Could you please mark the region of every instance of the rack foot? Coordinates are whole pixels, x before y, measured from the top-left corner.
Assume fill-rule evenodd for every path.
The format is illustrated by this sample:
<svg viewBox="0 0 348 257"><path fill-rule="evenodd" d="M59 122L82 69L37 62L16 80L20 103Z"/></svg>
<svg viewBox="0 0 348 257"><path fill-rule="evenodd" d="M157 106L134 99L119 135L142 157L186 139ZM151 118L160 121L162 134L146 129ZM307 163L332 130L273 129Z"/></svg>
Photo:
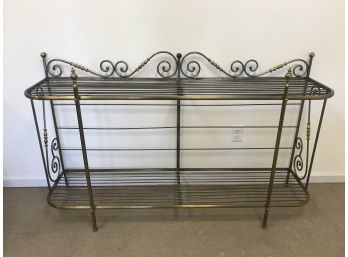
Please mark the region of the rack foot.
<svg viewBox="0 0 348 257"><path fill-rule="evenodd" d="M98 228L96 222L96 218L95 211L96 210L92 209L91 212L93 227L93 231L96 232L98 231Z"/></svg>
<svg viewBox="0 0 348 257"><path fill-rule="evenodd" d="M262 229L267 229L267 225L269 210L270 209L266 207L265 210L263 222Z"/></svg>

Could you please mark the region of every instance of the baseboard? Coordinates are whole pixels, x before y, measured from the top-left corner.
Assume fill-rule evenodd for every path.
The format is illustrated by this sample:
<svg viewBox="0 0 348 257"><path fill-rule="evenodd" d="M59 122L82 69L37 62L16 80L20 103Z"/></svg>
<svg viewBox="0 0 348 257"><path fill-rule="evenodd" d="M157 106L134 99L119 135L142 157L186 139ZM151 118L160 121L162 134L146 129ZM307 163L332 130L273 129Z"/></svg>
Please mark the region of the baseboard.
<svg viewBox="0 0 348 257"><path fill-rule="evenodd" d="M47 185L46 179L41 177L37 178L26 178L10 177L8 178L4 178L3 182L3 186L6 187L46 187ZM345 178L344 174L341 173L343 172L318 172L314 174L312 174L310 182L313 183L341 183L345 182Z"/></svg>
<svg viewBox="0 0 348 257"><path fill-rule="evenodd" d="M310 182L311 183L344 183L345 181L345 175L340 172L318 172L316 173L311 175Z"/></svg>
<svg viewBox="0 0 348 257"><path fill-rule="evenodd" d="M36 178L25 178L12 177L8 178L4 178L3 182L3 186L6 187L47 187L47 182L45 178L40 178L42 177Z"/></svg>

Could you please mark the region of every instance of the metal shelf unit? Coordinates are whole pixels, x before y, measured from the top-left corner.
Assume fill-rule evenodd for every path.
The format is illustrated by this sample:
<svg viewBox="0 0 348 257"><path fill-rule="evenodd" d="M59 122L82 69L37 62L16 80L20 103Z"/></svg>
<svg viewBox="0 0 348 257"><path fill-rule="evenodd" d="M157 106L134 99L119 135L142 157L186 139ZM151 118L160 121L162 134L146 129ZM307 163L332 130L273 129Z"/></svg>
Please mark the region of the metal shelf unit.
<svg viewBox="0 0 348 257"><path fill-rule="evenodd" d="M333 96L333 90L311 78L310 73L314 54L310 53L308 60L294 59L259 73L257 60L250 60L245 62L233 61L228 72L201 52L190 52L183 56L165 51L161 51L152 55L131 72L125 61L112 62L104 59L100 64L101 73L96 72L76 63L60 59L47 60L46 52L41 54L45 73L45 78L26 90L25 95L31 102L44 169L49 190L47 200L50 205L59 209L86 209L91 210L93 229L97 230L96 209L130 208L223 207L264 207L265 211L262 228L266 228L270 207L302 206L309 200L308 186L327 99ZM176 108L176 125L162 126L85 126L81 106L172 106ZM184 106L224 107L259 106L270 106L280 111L276 125L234 125L181 125L181 117ZM233 147L182 147L181 131L185 129L205 130L210 129L230 129L233 128L246 128L254 130L273 129L277 135L273 146ZM141 134L145 131L175 130L175 146L170 148L138 147L95 147L87 146L85 138L86 131L116 131L136 131ZM272 153L272 162L266 167L182 167L181 162L182 155L190 151L227 151L232 155L236 152L267 151ZM134 152L137 151L155 153L159 151L173 152L176 159L176 165L172 167L132 168L122 168L116 167L106 168L90 167L88 156L93 152ZM73 106L77 119L77 126L61 126L57 120L56 110L58 106ZM314 100L323 102L313 144L310 152L311 122L311 103ZM82 152L83 168L69 168L62 157L74 151ZM62 144L62 131L78 131L80 145L75 147L67 147ZM155 78L135 77L144 66L158 58L156 74ZM284 123L286 108L293 105L298 106L298 114L295 124L288 125ZM292 144L288 146L280 146L283 129L293 130ZM201 77L202 64L211 65L220 75L213 77ZM300 126L303 121L304 106L308 103L305 144L300 135ZM290 163L283 167L277 165L279 151L287 151ZM49 146L48 115L52 116L53 137ZM268 76L272 73L279 73L287 67L286 76ZM70 77L63 76L67 67L72 67ZM77 76L75 69L93 76ZM37 103L41 105L42 111L38 111Z"/></svg>

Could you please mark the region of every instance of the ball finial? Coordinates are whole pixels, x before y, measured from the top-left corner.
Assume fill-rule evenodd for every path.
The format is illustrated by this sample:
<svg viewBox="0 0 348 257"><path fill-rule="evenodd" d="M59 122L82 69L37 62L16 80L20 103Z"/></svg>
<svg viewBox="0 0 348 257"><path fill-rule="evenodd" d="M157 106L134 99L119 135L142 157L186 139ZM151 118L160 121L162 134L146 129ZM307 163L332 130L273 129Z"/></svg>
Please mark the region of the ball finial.
<svg viewBox="0 0 348 257"><path fill-rule="evenodd" d="M47 58L45 57L47 56L45 52L41 52L40 56L43 58Z"/></svg>
<svg viewBox="0 0 348 257"><path fill-rule="evenodd" d="M177 55L176 55L178 59L181 59L182 55L181 53L177 53Z"/></svg>
<svg viewBox="0 0 348 257"><path fill-rule="evenodd" d="M312 51L309 55L310 58L313 58L315 55L314 51L313 53Z"/></svg>
<svg viewBox="0 0 348 257"><path fill-rule="evenodd" d="M74 68L71 69L71 73L70 77L72 80L76 80L77 79L77 75Z"/></svg>
<svg viewBox="0 0 348 257"><path fill-rule="evenodd" d="M292 76L292 69L290 68L289 67L288 71L285 76L286 80L290 80Z"/></svg>

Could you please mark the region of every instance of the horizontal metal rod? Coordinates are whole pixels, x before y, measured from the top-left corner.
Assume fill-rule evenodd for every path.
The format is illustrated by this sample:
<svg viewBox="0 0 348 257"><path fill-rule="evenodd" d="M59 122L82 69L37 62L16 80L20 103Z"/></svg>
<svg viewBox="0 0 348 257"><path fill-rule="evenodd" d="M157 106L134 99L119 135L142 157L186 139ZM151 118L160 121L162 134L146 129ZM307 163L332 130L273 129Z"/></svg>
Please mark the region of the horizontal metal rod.
<svg viewBox="0 0 348 257"><path fill-rule="evenodd" d="M151 104L143 103L80 103L81 106L133 106L177 106L177 104L165 104L149 103ZM185 104L183 103L179 105L182 106L188 106L211 107L215 107L236 106L278 106L282 104L272 103L260 103L240 104ZM72 103L56 103L53 105L58 106L74 106L74 104ZM290 105L299 106L302 104L298 103L289 103L286 105Z"/></svg>
<svg viewBox="0 0 348 257"><path fill-rule="evenodd" d="M179 168L180 171L250 171L247 173L251 173L253 171L257 172L261 171L265 171L266 173L270 171L272 167L255 167L245 168L241 167L237 168L230 167L222 168L218 168L214 167L208 168L204 167L186 168L180 167L182 168ZM176 168L169 168L162 167L158 168L112 168L96 169L90 168L90 172L110 172L127 171L131 171L129 172L136 171L174 171L179 170ZM66 168L66 172L85 172L83 171L85 170L76 168L74 169L70 168ZM287 167L279 167L275 170L280 171L284 171L285 175L289 168Z"/></svg>
<svg viewBox="0 0 348 257"><path fill-rule="evenodd" d="M175 151L178 149L172 148L93 148L87 147L86 150L89 151ZM240 148L182 148L179 150L186 151L215 151L234 150L274 150L274 147L247 147L243 148L239 147ZM61 150L66 151L78 151L82 150L81 148L77 147L65 148L67 147L62 147ZM280 150L287 150L292 149L292 147L279 147Z"/></svg>
<svg viewBox="0 0 348 257"><path fill-rule="evenodd" d="M175 126L150 126L148 127L84 127L84 130L136 130L144 130L163 129L177 129L177 127ZM180 126L180 128L185 129L216 129L237 128L244 128L257 129L278 128L278 126L252 126L244 125L246 126L240 125L236 125L232 126ZM74 126L70 127L65 126L61 126L57 128L63 130L76 130L79 128ZM285 128L296 128L296 126L282 126Z"/></svg>

